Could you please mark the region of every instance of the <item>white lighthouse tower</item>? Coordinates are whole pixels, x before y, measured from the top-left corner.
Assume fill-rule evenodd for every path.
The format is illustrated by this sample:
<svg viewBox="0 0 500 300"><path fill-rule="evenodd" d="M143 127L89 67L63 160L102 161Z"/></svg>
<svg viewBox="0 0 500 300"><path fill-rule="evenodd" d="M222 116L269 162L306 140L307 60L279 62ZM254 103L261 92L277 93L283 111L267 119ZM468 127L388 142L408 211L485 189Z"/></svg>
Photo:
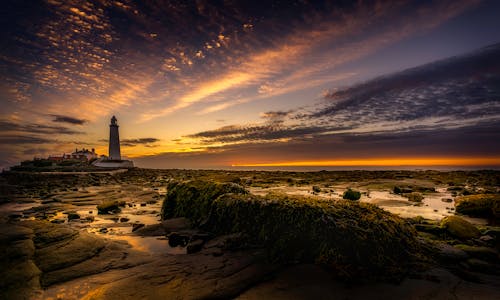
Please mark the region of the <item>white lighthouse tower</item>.
<svg viewBox="0 0 500 300"><path fill-rule="evenodd" d="M134 165L131 160L122 160L121 157L120 145L119 134L117 119L115 116L112 116L110 125L109 136L109 157L104 157L95 161L93 165L97 167L110 168L132 168Z"/></svg>
<svg viewBox="0 0 500 300"><path fill-rule="evenodd" d="M114 115L111 119L109 137L109 159L112 160L121 160L120 146L118 124L117 125L117 120L115 116Z"/></svg>

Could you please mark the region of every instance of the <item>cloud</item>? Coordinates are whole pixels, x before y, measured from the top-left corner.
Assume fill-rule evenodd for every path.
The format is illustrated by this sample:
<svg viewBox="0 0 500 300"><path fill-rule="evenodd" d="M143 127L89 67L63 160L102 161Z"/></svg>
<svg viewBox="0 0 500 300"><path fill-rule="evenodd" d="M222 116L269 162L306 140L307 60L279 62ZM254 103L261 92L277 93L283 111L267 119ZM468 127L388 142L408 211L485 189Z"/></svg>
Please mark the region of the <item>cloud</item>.
<svg viewBox="0 0 500 300"><path fill-rule="evenodd" d="M10 145L31 144L45 144L52 143L56 142L56 140L39 137L31 136L7 136L3 135L1 136L0 137L0 144L6 145Z"/></svg>
<svg viewBox="0 0 500 300"><path fill-rule="evenodd" d="M30 123L16 122L4 120L0 120L0 133L5 132L21 132L33 134L56 134L71 135L84 134L83 132L74 130L63 126L53 126L35 123Z"/></svg>
<svg viewBox="0 0 500 300"><path fill-rule="evenodd" d="M155 138L138 138L136 139L124 139L120 141L120 144L123 146L127 146L134 147L132 146L143 145L149 147L153 147L155 146L150 144L152 144L160 141L159 139Z"/></svg>
<svg viewBox="0 0 500 300"><path fill-rule="evenodd" d="M50 115L55 118L51 121L61 123L66 123L78 125L82 125L88 122L88 120L75 118L73 117L66 116L60 115Z"/></svg>
<svg viewBox="0 0 500 300"><path fill-rule="evenodd" d="M219 146L255 143L288 142L307 140L319 140L324 136L338 136L361 135L386 136L394 134L429 131L450 130L462 128L478 128L486 124L500 124L500 104L498 100L500 96L500 43L465 55L432 63L381 77L343 89L338 89L325 95L323 104L311 112L306 112L302 109L286 111L270 111L260 114L264 122L259 124L232 125L188 135L187 138L195 139L205 145L215 144Z"/></svg>

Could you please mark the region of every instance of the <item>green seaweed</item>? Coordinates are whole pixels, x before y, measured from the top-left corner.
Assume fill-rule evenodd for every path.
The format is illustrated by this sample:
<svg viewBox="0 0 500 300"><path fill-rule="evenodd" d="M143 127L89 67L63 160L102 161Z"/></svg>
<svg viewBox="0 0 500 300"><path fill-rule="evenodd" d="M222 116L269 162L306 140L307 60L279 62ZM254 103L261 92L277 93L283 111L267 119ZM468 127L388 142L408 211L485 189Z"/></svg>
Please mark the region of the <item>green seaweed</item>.
<svg viewBox="0 0 500 300"><path fill-rule="evenodd" d="M417 233L406 221L370 204L342 200L331 201L280 194L270 194L264 197L249 194L238 189L236 193L223 193L229 189L210 182L195 182L191 183L178 183L169 186L169 190L162 215L166 217L181 215L196 220L204 219L202 228L215 234L244 233L251 242L263 245L267 250L269 258L275 262L313 262L327 266L343 279L349 280L359 277L395 278L407 272L407 266L419 252L419 244L416 239ZM206 188L205 192L197 188Z"/></svg>

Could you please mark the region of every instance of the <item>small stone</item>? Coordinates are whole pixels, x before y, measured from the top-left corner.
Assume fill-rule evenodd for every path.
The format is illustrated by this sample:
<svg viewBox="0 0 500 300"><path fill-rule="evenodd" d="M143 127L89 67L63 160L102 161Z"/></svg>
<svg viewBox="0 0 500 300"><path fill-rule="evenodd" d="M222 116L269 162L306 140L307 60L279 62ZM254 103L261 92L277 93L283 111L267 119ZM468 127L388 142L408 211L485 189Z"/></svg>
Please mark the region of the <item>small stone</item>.
<svg viewBox="0 0 500 300"><path fill-rule="evenodd" d="M175 232L168 235L169 246L173 247L182 246L186 246L186 245L189 240L189 236L184 235Z"/></svg>
<svg viewBox="0 0 500 300"><path fill-rule="evenodd" d="M69 221L71 220L80 219L80 215L78 213L70 212L67 216Z"/></svg>
<svg viewBox="0 0 500 300"><path fill-rule="evenodd" d="M450 198L442 198L441 201L444 202L451 203L453 200Z"/></svg>
<svg viewBox="0 0 500 300"><path fill-rule="evenodd" d="M120 220L120 222L128 222L129 220L129 218L125 217L121 217Z"/></svg>

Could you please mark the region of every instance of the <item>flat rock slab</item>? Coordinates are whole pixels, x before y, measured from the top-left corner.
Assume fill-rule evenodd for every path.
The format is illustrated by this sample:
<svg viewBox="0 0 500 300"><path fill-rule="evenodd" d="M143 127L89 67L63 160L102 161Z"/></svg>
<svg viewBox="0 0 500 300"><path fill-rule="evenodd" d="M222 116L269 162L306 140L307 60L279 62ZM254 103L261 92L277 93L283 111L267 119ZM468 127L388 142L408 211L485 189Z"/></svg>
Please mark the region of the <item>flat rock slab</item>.
<svg viewBox="0 0 500 300"><path fill-rule="evenodd" d="M44 292L43 297L62 296L66 299L199 299L215 298L222 299L234 298L250 287L264 279L277 269L277 267L263 262L263 254L258 250L242 252L230 252L218 257L202 252L189 255L163 256L150 263L123 270L115 270L74 280L63 285L55 285ZM79 293L73 297L70 293L77 288Z"/></svg>

